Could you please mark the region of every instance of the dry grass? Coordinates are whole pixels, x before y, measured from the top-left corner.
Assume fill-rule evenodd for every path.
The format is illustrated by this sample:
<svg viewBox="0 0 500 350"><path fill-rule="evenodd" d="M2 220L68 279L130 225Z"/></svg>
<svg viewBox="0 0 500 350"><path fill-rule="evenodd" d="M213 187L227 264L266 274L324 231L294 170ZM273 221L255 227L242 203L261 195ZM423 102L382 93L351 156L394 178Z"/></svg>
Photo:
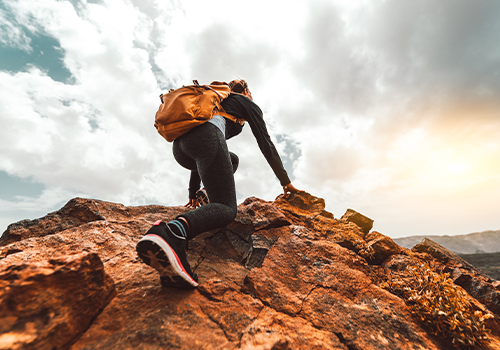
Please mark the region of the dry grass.
<svg viewBox="0 0 500 350"><path fill-rule="evenodd" d="M381 286L403 299L413 314L430 329L435 335L447 337L456 348L466 349L482 345L489 341L488 335L490 331L485 327L485 320L494 316L490 314L485 314L474 309L468 300L466 293L452 282L447 273L436 273L428 263L407 267L404 273L392 277Z"/></svg>

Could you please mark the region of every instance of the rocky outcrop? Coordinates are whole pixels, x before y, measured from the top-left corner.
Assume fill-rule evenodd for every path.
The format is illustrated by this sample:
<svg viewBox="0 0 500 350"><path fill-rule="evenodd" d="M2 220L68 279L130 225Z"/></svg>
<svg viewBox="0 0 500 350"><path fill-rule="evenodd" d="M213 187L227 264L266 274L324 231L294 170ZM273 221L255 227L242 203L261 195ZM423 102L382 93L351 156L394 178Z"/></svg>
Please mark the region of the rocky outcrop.
<svg viewBox="0 0 500 350"><path fill-rule="evenodd" d="M433 241L429 239L425 238L421 243L412 248L412 251L429 255L441 264L442 271L449 273L454 283L465 289L467 293L485 306L490 310L500 316L500 291L494 282L490 277L467 262L457 255Z"/></svg>
<svg viewBox="0 0 500 350"><path fill-rule="evenodd" d="M81 254L63 256L58 258L51 258L47 261L32 264L20 263L11 264L0 271L0 341L0 349L51 349L66 348L70 345L88 328L92 321L112 298L114 290L114 282L104 271L104 266L96 253L79 253Z"/></svg>
<svg viewBox="0 0 500 350"><path fill-rule="evenodd" d="M10 226L0 241L0 311L0 349L275 349L340 349L344 350L385 349L449 349L449 344L436 337L409 313L404 301L380 287L387 275L424 260L434 260L444 268L448 266L428 253L401 248L388 237L378 232L371 232L360 213L351 212L339 220L325 210L325 201L304 192L286 199L281 196L271 202L252 197L239 204L237 218L225 228L204 233L189 242L188 258L194 271L199 275L200 286L192 291L162 287L156 271L138 260L135 251L135 244L157 219L169 220L190 209L155 205L134 207L90 199L75 198L60 210L37 220L21 222ZM498 335L495 327L490 346L498 346ZM495 288L493 283L484 278L484 283Z"/></svg>
<svg viewBox="0 0 500 350"><path fill-rule="evenodd" d="M371 229L372 229L374 220L371 219L351 209L347 209L346 213L340 218L342 219L354 223L360 227L364 234L368 234Z"/></svg>
<svg viewBox="0 0 500 350"><path fill-rule="evenodd" d="M69 201L63 208L56 212L50 213L41 219L29 220L24 220L10 225L0 238L0 244L4 245L12 242L34 237L50 235L58 232L82 225L82 224L100 220L104 220L97 207L96 202L84 200L76 198Z"/></svg>

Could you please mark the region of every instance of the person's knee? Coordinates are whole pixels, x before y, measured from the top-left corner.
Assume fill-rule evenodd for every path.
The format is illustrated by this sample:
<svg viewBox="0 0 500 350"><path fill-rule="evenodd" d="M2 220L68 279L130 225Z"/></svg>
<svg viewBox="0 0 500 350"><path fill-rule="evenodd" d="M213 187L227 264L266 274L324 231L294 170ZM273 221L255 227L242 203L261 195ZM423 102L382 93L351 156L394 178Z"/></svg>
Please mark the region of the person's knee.
<svg viewBox="0 0 500 350"><path fill-rule="evenodd" d="M237 214L237 206L234 206L233 208L232 206L229 212L229 216L230 220L229 222L235 221L233 220L236 218Z"/></svg>
<svg viewBox="0 0 500 350"><path fill-rule="evenodd" d="M213 220L214 228L220 228L228 225L233 222L237 215L237 208L236 206L218 203L212 203L207 205L207 208L213 208L210 211L210 218Z"/></svg>
<svg viewBox="0 0 500 350"><path fill-rule="evenodd" d="M230 153L230 157L232 165L233 173L236 172L237 169L239 165L239 159L237 155L231 152Z"/></svg>

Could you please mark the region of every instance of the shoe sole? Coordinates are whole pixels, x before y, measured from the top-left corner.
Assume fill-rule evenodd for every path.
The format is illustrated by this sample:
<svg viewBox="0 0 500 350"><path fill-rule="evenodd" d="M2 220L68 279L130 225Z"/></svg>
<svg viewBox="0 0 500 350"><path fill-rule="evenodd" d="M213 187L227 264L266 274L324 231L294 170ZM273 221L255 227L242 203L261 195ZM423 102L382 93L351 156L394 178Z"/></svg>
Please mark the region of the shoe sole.
<svg viewBox="0 0 500 350"><path fill-rule="evenodd" d="M139 241L136 248L138 255L143 262L157 270L159 272L162 285L166 286L186 289L187 288L194 288L198 286L198 284L186 271L183 267L176 253L168 244L168 243L159 236L152 234L148 234Z"/></svg>
<svg viewBox="0 0 500 350"><path fill-rule="evenodd" d="M209 201L208 196L204 193L200 191L199 190L196 194L197 199L200 206L207 204L209 204Z"/></svg>

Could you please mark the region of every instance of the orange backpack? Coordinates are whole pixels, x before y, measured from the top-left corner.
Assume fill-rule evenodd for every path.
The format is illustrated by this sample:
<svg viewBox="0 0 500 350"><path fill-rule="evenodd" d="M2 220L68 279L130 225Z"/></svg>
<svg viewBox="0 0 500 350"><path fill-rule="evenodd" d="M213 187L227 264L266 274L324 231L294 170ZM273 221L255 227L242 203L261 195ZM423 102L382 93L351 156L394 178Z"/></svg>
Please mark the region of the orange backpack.
<svg viewBox="0 0 500 350"><path fill-rule="evenodd" d="M221 115L228 118L234 122L243 124L244 120L232 116L226 113L221 106L221 102L230 95L231 91L228 85L222 82L213 82L209 85L200 85L194 80L194 85L184 86L175 90L171 90L166 94L160 94L161 103L155 117L155 126L159 134L169 142L173 141L196 126L204 123L214 117L214 115Z"/></svg>

